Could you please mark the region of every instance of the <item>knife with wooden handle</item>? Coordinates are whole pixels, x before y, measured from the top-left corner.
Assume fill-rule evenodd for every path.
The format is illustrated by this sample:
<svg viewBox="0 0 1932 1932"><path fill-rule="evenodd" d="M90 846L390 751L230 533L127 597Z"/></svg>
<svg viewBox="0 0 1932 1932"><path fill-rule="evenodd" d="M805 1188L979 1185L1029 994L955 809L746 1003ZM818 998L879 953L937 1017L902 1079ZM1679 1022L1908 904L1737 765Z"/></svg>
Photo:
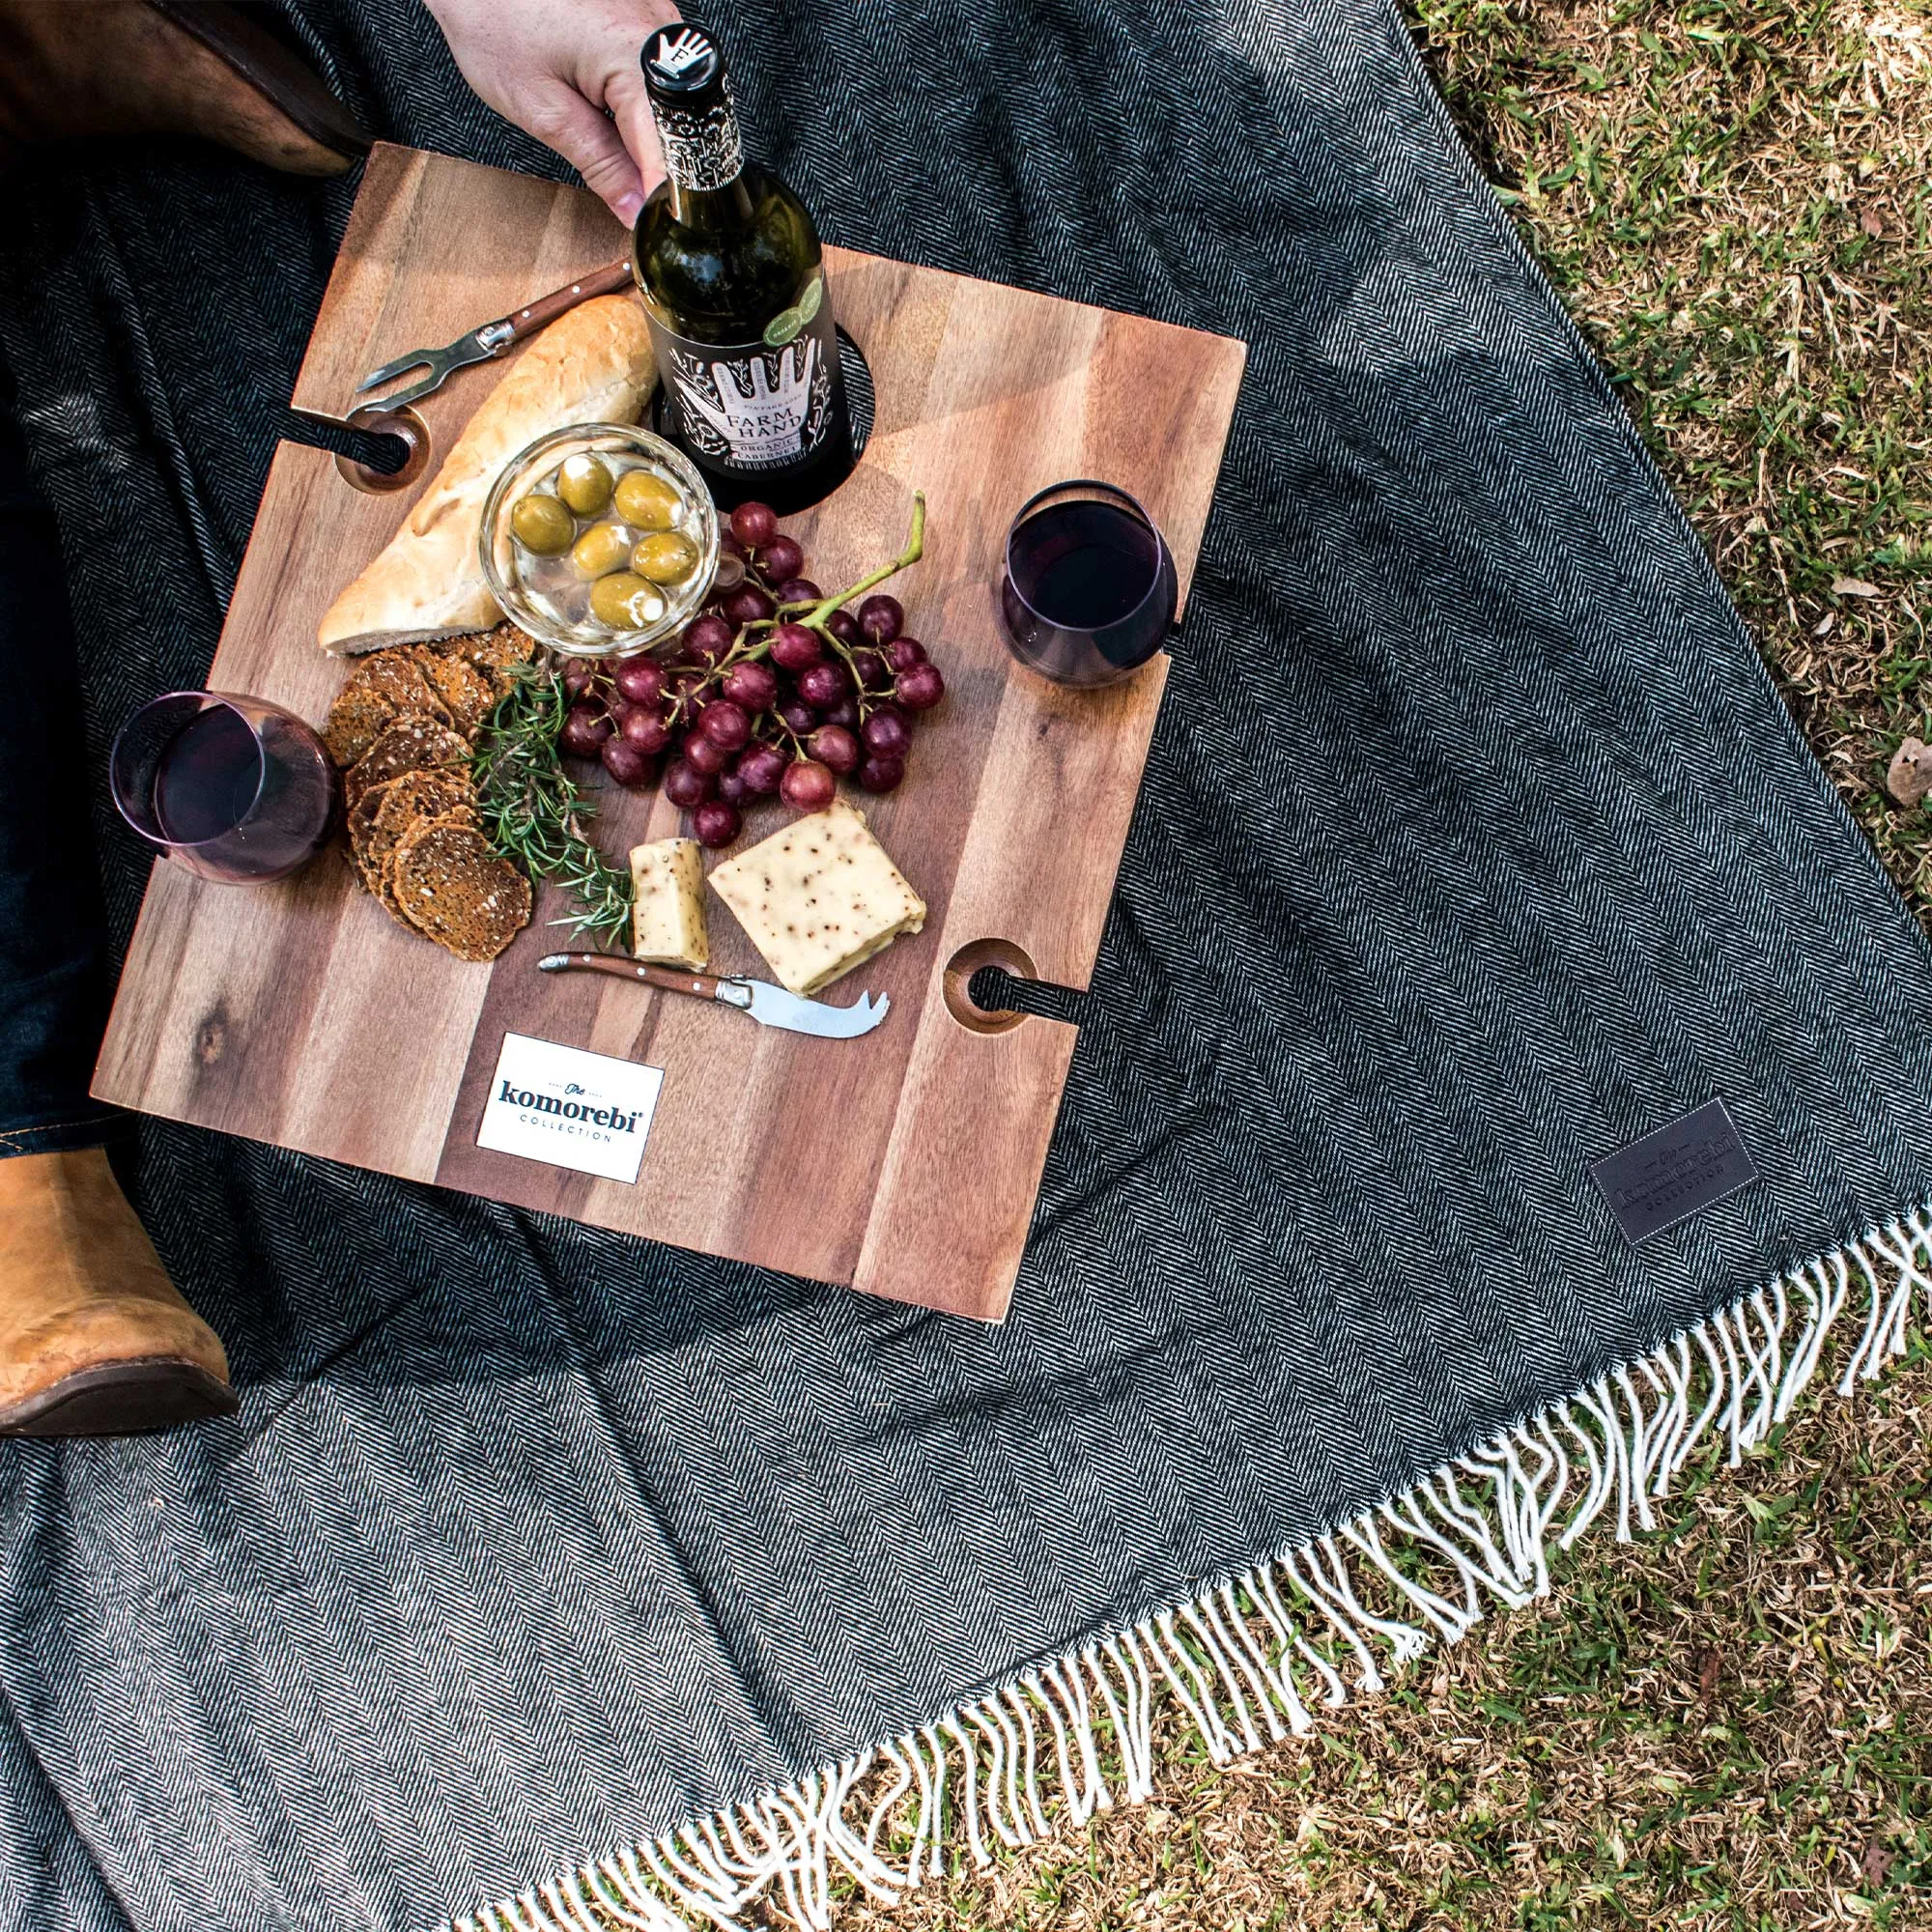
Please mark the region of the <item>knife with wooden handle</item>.
<svg viewBox="0 0 1932 1932"><path fill-rule="evenodd" d="M549 954L537 962L541 971L554 974L576 971L594 972L650 985L660 990L717 1002L748 1013L763 1025L827 1038L856 1037L872 1030L885 1018L891 1002L882 995L875 1002L869 992L849 1007L838 1007L797 995L776 985L750 978L714 976L611 954L584 952Z"/></svg>
<svg viewBox="0 0 1932 1932"><path fill-rule="evenodd" d="M442 348L414 350L386 363L368 374L356 387L358 396L391 382L418 366L428 372L414 383L379 399L381 408L402 408L431 393L458 368L497 356L583 301L632 286L634 276L628 258L606 265L507 315L478 327Z"/></svg>

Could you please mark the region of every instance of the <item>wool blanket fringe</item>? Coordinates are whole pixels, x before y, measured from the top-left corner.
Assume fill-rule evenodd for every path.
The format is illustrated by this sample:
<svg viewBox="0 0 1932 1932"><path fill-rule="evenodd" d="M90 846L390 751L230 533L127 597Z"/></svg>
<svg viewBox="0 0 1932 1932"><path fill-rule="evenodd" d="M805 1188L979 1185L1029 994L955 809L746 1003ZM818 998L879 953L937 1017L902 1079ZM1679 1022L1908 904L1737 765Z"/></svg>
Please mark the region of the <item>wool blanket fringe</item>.
<svg viewBox="0 0 1932 1932"><path fill-rule="evenodd" d="M1217 1765L1315 1726L1317 1712L1385 1688L1385 1673L1469 1634L1492 1602L1516 1609L1550 1592L1548 1557L1606 1521L1620 1543L1656 1527L1655 1504L1713 1431L1731 1468L1790 1415L1850 1307L1857 1332L1835 1387L1845 1397L1905 1350L1914 1307L1932 1315L1932 1204L1798 1267L1361 1515L1126 1629L1102 1635L872 1749L446 1925L445 1932L686 1932L694 1922L742 1932L753 1901L771 1900L807 1932L827 1932L842 1880L887 1904L945 1871L949 1848L961 1848L977 1866L1053 1833L1055 1810L1074 1828L1113 1805L1152 1796L1156 1709L1178 1711ZM1381 1614L1362 1603L1356 1580L1373 1573L1407 1615Z"/></svg>

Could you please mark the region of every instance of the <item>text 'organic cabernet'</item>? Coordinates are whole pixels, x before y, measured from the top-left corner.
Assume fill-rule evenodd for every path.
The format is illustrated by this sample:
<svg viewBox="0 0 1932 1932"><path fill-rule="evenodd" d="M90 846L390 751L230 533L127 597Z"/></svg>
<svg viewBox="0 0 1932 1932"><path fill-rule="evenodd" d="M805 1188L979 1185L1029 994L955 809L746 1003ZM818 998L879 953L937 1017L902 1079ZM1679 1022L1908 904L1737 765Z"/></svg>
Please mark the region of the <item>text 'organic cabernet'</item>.
<svg viewBox="0 0 1932 1932"><path fill-rule="evenodd" d="M639 56L666 160L667 178L645 204L635 230L634 260L665 392L663 429L699 467L723 507L755 497L783 513L818 500L849 473L853 460L838 349L814 223L797 196L776 176L745 160L738 118L720 49L703 28L679 22L655 31Z"/></svg>

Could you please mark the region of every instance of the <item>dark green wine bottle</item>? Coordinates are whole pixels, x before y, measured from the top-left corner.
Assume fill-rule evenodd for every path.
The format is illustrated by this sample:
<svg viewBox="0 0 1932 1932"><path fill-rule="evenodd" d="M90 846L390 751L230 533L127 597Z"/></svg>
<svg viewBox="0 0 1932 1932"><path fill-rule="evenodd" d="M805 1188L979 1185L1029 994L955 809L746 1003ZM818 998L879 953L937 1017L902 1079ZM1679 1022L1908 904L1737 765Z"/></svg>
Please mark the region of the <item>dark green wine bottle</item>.
<svg viewBox="0 0 1932 1932"><path fill-rule="evenodd" d="M646 307L664 395L661 428L700 468L722 507L756 498L783 514L820 499L851 471L853 455L838 347L814 224L799 198L775 175L746 162L736 110L721 52L701 27L678 23L656 30L641 49L641 65L667 163L667 178L646 202L634 232L634 269Z"/></svg>

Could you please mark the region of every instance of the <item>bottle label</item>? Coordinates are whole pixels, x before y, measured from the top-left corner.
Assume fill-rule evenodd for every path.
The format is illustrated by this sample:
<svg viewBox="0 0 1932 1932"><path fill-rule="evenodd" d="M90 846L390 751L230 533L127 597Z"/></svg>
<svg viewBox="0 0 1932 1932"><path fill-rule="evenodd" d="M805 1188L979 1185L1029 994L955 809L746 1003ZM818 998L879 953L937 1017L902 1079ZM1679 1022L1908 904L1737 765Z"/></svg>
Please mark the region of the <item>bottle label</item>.
<svg viewBox="0 0 1932 1932"><path fill-rule="evenodd" d="M731 88L715 43L701 28L675 21L655 31L642 48L644 70L667 169L671 180L687 189L702 191L718 189L736 178L743 169L742 142Z"/></svg>
<svg viewBox="0 0 1932 1932"><path fill-rule="evenodd" d="M744 166L742 137L727 85L725 101L698 111L655 103L653 109L668 176L685 189L707 191L723 187L738 177Z"/></svg>
<svg viewBox="0 0 1932 1932"><path fill-rule="evenodd" d="M655 355L674 418L672 426L696 457L721 470L754 471L791 467L816 454L832 425L838 349L830 307L824 300L822 274L816 274L798 303L772 320L760 340L733 345L703 344L673 333L651 315L649 322Z"/></svg>

